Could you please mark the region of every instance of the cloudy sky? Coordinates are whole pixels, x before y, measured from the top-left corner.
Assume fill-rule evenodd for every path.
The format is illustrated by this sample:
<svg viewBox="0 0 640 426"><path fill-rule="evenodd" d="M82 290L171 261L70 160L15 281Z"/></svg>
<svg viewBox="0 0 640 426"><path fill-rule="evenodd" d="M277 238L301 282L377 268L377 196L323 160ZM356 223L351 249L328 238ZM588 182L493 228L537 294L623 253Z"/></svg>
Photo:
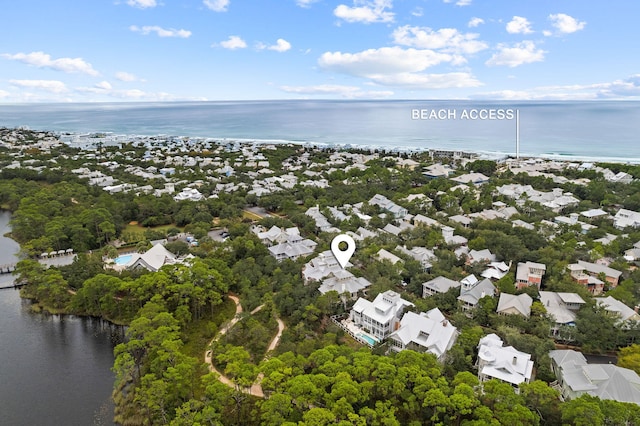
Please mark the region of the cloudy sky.
<svg viewBox="0 0 640 426"><path fill-rule="evenodd" d="M181 100L346 99L640 99L640 57L638 53L640 2L627 0L612 8L611 2L576 0L129 0L22 0L3 3L3 34L0 41L0 102L170 101Z"/></svg>

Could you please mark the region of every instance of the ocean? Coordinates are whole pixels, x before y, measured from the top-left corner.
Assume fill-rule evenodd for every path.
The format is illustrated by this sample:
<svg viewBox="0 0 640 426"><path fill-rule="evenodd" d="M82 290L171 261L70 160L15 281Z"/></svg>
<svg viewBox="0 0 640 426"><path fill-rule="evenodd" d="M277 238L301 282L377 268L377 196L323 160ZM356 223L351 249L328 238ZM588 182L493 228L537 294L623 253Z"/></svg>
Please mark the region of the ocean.
<svg viewBox="0 0 640 426"><path fill-rule="evenodd" d="M471 151L496 157L516 154L516 111L519 117L519 152L523 156L606 161L640 162L640 101L563 101L553 102L443 101L397 100L383 101L282 100L273 101L130 103L40 104L0 104L0 126L9 127L26 126L34 130L82 133L87 132L110 132L118 134L189 136L237 140L264 140L344 146L363 146L388 150L416 150L437 149Z"/></svg>

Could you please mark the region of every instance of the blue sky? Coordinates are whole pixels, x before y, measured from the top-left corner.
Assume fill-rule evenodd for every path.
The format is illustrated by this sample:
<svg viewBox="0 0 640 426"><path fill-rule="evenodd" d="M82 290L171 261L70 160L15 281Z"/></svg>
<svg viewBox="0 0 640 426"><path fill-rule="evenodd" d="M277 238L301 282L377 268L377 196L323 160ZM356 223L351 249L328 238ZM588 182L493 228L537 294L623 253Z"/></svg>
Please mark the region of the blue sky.
<svg viewBox="0 0 640 426"><path fill-rule="evenodd" d="M640 99L640 57L638 53L640 2L631 0L616 2L574 0L115 0L19 0L3 4L3 33L0 43L0 103L49 102L228 100L297 99L493 99L500 100L559 99Z"/></svg>

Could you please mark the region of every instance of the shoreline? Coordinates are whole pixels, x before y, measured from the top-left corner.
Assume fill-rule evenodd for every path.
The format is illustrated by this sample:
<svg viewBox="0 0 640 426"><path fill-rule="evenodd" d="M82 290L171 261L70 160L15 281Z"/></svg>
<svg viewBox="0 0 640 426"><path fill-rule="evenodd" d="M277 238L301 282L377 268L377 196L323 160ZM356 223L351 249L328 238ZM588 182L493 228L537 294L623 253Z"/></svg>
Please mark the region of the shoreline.
<svg viewBox="0 0 640 426"><path fill-rule="evenodd" d="M391 153L401 153L416 154L432 152L456 152L473 155L483 159L498 161L509 159L516 159L515 151L501 151L481 150L463 147L459 148L451 147L446 144L439 146L422 147L407 145L394 145L335 142L319 142L307 140L235 137L200 136L194 135L175 135L162 133L150 134L132 133L134 134L119 133L108 131L95 131L88 134L103 134L115 137L130 139L125 142L118 140L103 142L93 142L88 138L82 142L61 142L65 145L87 151L95 149L99 143L105 146L120 146L124 143L141 143L141 139L155 138L176 139L194 138L204 143L227 144L272 145L297 145L305 148L328 149L335 149L341 151L356 150L381 151ZM640 164L640 158L631 158L612 156L588 155L557 152L540 153L520 152L519 160L532 159L541 159L551 161L633 164ZM78 135L84 135L88 132L62 131L50 131L55 134Z"/></svg>

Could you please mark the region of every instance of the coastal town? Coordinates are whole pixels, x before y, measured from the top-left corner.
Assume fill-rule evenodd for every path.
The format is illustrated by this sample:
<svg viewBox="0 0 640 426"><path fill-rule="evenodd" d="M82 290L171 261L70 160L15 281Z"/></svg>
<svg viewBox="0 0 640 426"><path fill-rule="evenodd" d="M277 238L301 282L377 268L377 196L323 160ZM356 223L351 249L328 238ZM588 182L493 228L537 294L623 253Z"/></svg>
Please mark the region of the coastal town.
<svg viewBox="0 0 640 426"><path fill-rule="evenodd" d="M217 424L633 424L640 420L640 271L640 165L511 157L489 159L463 151L426 150L411 152L195 137L60 133L0 128L0 206L12 212L12 236L23 248L16 272L24 294L45 311L97 316L129 326L129 341L116 348L116 420L121 424L194 424L208 417ZM356 251L343 268L329 248L333 238L344 233L355 240ZM230 296L237 297L245 311L227 328L235 306ZM204 374L201 364L205 353L213 375Z"/></svg>

